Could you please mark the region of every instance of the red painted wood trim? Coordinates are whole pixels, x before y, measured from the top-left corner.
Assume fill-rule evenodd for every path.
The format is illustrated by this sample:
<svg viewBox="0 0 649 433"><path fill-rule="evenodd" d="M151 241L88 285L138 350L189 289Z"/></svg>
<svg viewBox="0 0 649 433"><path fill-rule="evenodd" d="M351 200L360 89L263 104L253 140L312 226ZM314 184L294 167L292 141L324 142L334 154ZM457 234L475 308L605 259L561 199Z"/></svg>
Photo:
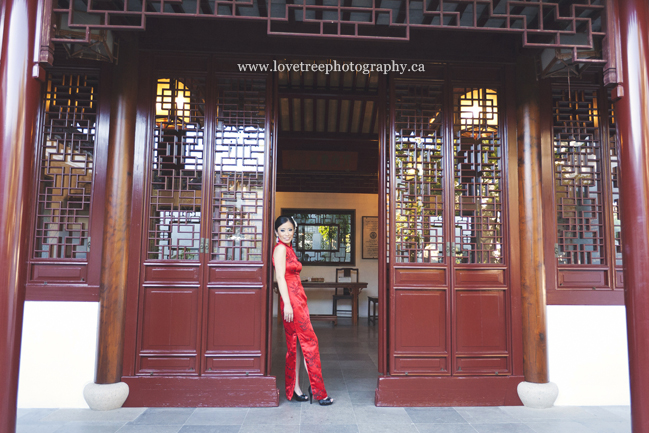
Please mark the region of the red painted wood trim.
<svg viewBox="0 0 649 433"><path fill-rule="evenodd" d="M130 376L122 377L122 381L129 385L129 395L123 407L275 407L279 405L279 393L275 376L235 377L172 377L158 376L148 377Z"/></svg>
<svg viewBox="0 0 649 433"><path fill-rule="evenodd" d="M382 407L455 406L511 406L522 405L517 393L517 385L525 379L521 376L509 376L505 377L379 377L375 398L375 404Z"/></svg>
<svg viewBox="0 0 649 433"><path fill-rule="evenodd" d="M16 411L22 330L29 247L32 200L32 181L34 169L34 149L33 142L42 83L33 77L35 37L38 19L37 15L38 1L25 1L3 0L0 4L0 93L0 263L2 267L0 274L0 372L0 432L14 432L16 427Z"/></svg>
<svg viewBox="0 0 649 433"><path fill-rule="evenodd" d="M31 284L26 284L26 301L57 301L80 302L99 302L99 286L81 285L76 286L66 285L53 285Z"/></svg>

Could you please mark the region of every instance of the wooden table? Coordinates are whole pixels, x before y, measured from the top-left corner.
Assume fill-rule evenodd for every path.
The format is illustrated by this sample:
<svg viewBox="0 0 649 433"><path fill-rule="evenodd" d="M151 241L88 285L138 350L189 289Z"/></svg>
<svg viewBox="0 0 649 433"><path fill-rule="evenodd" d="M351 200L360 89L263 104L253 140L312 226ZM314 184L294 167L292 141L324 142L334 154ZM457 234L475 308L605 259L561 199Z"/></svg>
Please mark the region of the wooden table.
<svg viewBox="0 0 649 433"><path fill-rule="evenodd" d="M362 282L315 282L303 281L302 286L306 289L333 289L340 288L342 289L347 288L352 290L352 324L355 325L358 323L358 300L361 290L367 287L368 283ZM312 320L331 320L336 322L336 316L330 315L311 315ZM279 299L278 301L277 308L278 323L282 322ZM274 289L275 293L278 293L277 283L274 283Z"/></svg>

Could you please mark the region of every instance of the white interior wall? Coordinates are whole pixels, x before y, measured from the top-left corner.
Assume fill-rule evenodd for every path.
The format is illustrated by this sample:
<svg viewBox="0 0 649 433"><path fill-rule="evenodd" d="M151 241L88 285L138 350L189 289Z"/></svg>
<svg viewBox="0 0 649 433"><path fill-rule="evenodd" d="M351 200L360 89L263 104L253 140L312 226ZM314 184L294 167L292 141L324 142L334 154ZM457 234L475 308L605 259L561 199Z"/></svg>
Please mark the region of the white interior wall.
<svg viewBox="0 0 649 433"><path fill-rule="evenodd" d="M18 408L88 408L82 395L84 386L94 380L97 338L98 314L98 302L25 302L19 377Z"/></svg>
<svg viewBox="0 0 649 433"><path fill-rule="evenodd" d="M625 306L547 306L547 323L549 366L550 380L558 385L559 393L556 405L630 405L627 340L625 310Z"/></svg>
<svg viewBox="0 0 649 433"><path fill-rule="evenodd" d="M367 317L367 296L378 296L378 259L362 259L361 237L362 233L362 216L378 216L378 195L372 194L340 194L318 193L299 193L277 192L276 196L275 213L279 217L282 208L343 209L354 209L356 213L355 242L356 267L359 271L360 280L368 283L368 287L361 291L359 299L359 316ZM333 290L319 290L307 289L308 305L311 314L332 314L332 300ZM335 272L336 266L304 266L301 275L302 280L311 277L324 277L326 281L335 281ZM275 294L273 313L276 316L278 298ZM343 308L348 308L348 302L343 301L338 303Z"/></svg>

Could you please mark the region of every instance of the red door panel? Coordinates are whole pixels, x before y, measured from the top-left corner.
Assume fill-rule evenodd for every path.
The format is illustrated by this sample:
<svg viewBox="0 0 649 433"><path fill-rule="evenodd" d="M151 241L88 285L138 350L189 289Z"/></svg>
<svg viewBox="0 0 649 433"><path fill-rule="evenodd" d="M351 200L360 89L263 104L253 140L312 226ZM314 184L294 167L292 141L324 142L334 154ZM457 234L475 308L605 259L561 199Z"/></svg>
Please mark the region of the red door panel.
<svg viewBox="0 0 649 433"><path fill-rule="evenodd" d="M447 329L446 324L447 294L446 290L398 290L395 294L395 314L401 319L395 324L396 330L395 352L401 354L445 354L447 349L446 333Z"/></svg>
<svg viewBox="0 0 649 433"><path fill-rule="evenodd" d="M457 290L455 294L456 312L455 316L456 346L457 353L463 355L468 354L475 355L484 354L507 353L507 318L505 297L507 292L503 290L496 291L478 290Z"/></svg>
<svg viewBox="0 0 649 433"><path fill-rule="evenodd" d="M178 289L169 289L147 288L145 292L142 333L142 352L149 351L196 351L196 346L198 302L198 288Z"/></svg>
<svg viewBox="0 0 649 433"><path fill-rule="evenodd" d="M260 351L261 307L261 290L210 289L208 297L208 321L206 353L241 351Z"/></svg>

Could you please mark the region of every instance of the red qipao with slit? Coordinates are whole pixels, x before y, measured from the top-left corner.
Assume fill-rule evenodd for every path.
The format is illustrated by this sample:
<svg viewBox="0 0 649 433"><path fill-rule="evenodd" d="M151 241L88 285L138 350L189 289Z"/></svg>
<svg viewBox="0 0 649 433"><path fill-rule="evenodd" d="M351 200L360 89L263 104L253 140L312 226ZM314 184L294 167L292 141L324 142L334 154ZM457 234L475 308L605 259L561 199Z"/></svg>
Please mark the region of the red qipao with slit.
<svg viewBox="0 0 649 433"><path fill-rule="evenodd" d="M298 260L291 246L279 241L275 248L281 243L286 247L286 262L285 279L287 284L289 297L294 315L293 322L283 321L285 331L287 348L285 372L285 388L287 400L292 400L296 379L296 352L298 339L305 358L310 383L314 397L319 400L326 398L327 394L322 377L318 340L313 329L310 319L305 292L300 279L301 264ZM284 317L284 304L280 295L279 299L282 317Z"/></svg>

